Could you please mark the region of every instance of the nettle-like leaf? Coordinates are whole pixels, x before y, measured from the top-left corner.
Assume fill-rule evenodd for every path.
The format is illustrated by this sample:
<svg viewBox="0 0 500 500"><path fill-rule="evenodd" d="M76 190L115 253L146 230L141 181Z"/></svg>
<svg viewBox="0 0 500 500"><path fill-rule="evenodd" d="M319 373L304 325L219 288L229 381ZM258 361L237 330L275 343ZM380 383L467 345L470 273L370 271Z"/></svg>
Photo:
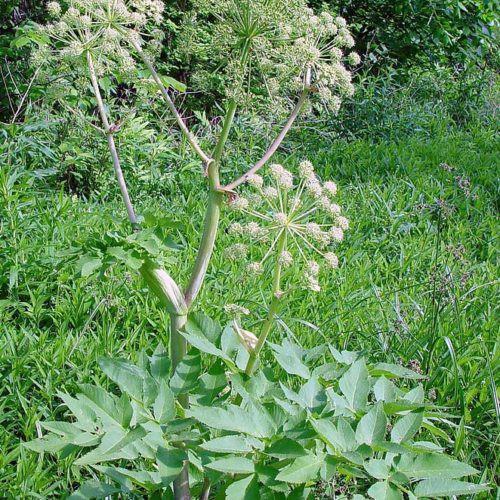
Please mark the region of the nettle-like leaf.
<svg viewBox="0 0 500 500"><path fill-rule="evenodd" d="M98 386L82 385L76 397L60 394L71 415L71 421L41 423L47 434L25 445L32 450L66 455L77 453L75 465L91 467L113 484L95 483L82 486L81 491L116 491L146 495L162 490L172 495L171 485L185 463L189 462L190 483L196 496L206 481L210 482L214 494L230 499L277 498L311 498L311 490L318 481L344 481L352 497L381 499L428 498L475 493L486 490L486 485L469 482L464 478L478 474L475 469L446 455L437 440L448 441L445 430L438 425L439 410L425 401L423 387L414 384L418 376L396 365L371 364L357 353L322 347L308 350L288 340L270 347L276 363L257 370L251 378L243 373L246 349L240 343L231 326L224 329L202 314L190 316L183 334L193 345L170 378L170 363L163 347L157 348L151 356L141 353L136 364L126 360L101 359L100 366L113 383L110 391ZM179 394L190 394L190 408L184 409L174 401Z"/></svg>

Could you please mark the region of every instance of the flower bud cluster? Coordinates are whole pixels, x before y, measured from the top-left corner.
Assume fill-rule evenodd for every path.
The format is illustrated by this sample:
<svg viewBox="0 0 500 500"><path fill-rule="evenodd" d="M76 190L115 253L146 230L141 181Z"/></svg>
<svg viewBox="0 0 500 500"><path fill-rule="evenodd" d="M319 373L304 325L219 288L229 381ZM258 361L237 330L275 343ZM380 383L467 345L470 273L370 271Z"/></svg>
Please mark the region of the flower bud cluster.
<svg viewBox="0 0 500 500"><path fill-rule="evenodd" d="M231 205L235 212L253 218L251 222L234 221L227 230L230 235L244 239L250 242L266 242L266 245L251 245L252 256L256 252L262 251L262 259L247 265L247 272L251 275L262 273L266 261L275 255L274 259L284 270L295 264L303 268L303 287L312 291L321 291L319 282L321 268L336 269L339 265L339 259L332 249L344 240L344 232L350 227L346 217L342 215L340 206L334 202L338 191L336 183L332 181L322 182L315 172L313 164L306 159L297 166L298 176L279 164L271 165L267 182L260 175L254 174L247 180L251 190L245 196L238 196ZM227 253L231 260L241 262L250 252L250 248L241 243L237 243L228 248ZM250 196L254 199L251 204L247 201ZM286 243L279 248L278 241Z"/></svg>

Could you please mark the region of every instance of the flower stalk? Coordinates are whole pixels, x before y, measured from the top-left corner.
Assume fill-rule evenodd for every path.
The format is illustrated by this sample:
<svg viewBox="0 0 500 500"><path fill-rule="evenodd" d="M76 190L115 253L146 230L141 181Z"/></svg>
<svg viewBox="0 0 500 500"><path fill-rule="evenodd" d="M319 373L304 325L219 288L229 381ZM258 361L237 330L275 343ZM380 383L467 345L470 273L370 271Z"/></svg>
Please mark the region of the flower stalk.
<svg viewBox="0 0 500 500"><path fill-rule="evenodd" d="M267 316L255 347L250 353L249 359L246 366L245 373L250 376L253 372L256 366L261 351L265 343L274 323L276 315L279 309L282 294L280 285L283 266L280 257L285 249L286 245L287 234L285 230L282 230L277 243L276 252L276 260L273 273L272 296Z"/></svg>

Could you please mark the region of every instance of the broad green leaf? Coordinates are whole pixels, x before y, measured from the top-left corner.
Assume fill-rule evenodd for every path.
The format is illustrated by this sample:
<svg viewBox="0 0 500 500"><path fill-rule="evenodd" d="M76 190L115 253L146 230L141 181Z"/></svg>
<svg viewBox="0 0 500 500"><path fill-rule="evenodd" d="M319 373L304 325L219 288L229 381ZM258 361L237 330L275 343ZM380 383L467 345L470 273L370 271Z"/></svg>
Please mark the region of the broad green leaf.
<svg viewBox="0 0 500 500"><path fill-rule="evenodd" d="M395 402L384 403L384 410L387 415L391 415L402 412L411 411L416 411L425 409L426 405L422 403L416 403L403 400L393 401Z"/></svg>
<svg viewBox="0 0 500 500"><path fill-rule="evenodd" d="M352 445L347 447L345 442L344 437L337 429L331 420L324 419L318 420L311 419L311 424L320 437L336 450L341 451L349 451L352 449ZM357 443L354 443L354 447L357 447Z"/></svg>
<svg viewBox="0 0 500 500"><path fill-rule="evenodd" d="M86 482L80 486L78 490L69 496L69 500L77 500L98 499L107 497L113 494L121 491L120 488L115 487L109 484L94 480Z"/></svg>
<svg viewBox="0 0 500 500"><path fill-rule="evenodd" d="M386 378L387 377L381 376L373 386L373 390L375 397L377 401L392 402L396 399L398 389L391 381Z"/></svg>
<svg viewBox="0 0 500 500"><path fill-rule="evenodd" d="M245 370L249 357L249 353L245 348L231 325L227 325L224 329L221 336L221 348L224 353L234 360L236 365L241 371Z"/></svg>
<svg viewBox="0 0 500 500"><path fill-rule="evenodd" d="M270 456L277 458L281 460L300 457L306 455L305 449L296 441L286 437L285 437L273 443L272 445L265 449L265 453Z"/></svg>
<svg viewBox="0 0 500 500"><path fill-rule="evenodd" d="M302 361L296 351L296 350L290 347L290 343L282 345L280 345L269 343L274 352L274 356L279 365L288 373L293 375L297 375L303 378L307 379L311 376L308 368Z"/></svg>
<svg viewBox="0 0 500 500"><path fill-rule="evenodd" d="M247 453L252 451L252 447L247 439L241 436L237 435L228 435L210 440L205 442L200 445L201 448L209 451L221 453Z"/></svg>
<svg viewBox="0 0 500 500"><path fill-rule="evenodd" d="M228 384L223 363L215 363L210 369L209 373L205 373L198 379L198 383L196 389L192 394L192 401L199 405L206 406L210 406L213 401L218 395Z"/></svg>
<svg viewBox="0 0 500 500"><path fill-rule="evenodd" d="M173 482L180 473L187 458L186 453L182 450L174 448L170 449L167 449L163 447L159 447L157 453L156 459L162 483L165 486Z"/></svg>
<svg viewBox="0 0 500 500"><path fill-rule="evenodd" d="M377 479L382 480L388 479L390 472L390 468L386 461L381 459L371 459L364 463L364 468L369 474Z"/></svg>
<svg viewBox="0 0 500 500"><path fill-rule="evenodd" d="M164 380L168 381L170 376L170 369L171 365L169 357L162 344L159 344L155 350L150 360L150 370L152 375L157 381Z"/></svg>
<svg viewBox="0 0 500 500"><path fill-rule="evenodd" d="M426 377L411 370L400 365L387 363L377 363L370 371L371 376L380 376L382 375L389 378L402 378L418 380Z"/></svg>
<svg viewBox="0 0 500 500"><path fill-rule="evenodd" d="M231 474L242 474L253 473L255 470L254 463L250 460L246 458L240 457L229 457L209 462L211 463L206 464L206 467L217 471L226 473Z"/></svg>
<svg viewBox="0 0 500 500"><path fill-rule="evenodd" d="M418 385L418 386L408 392L404 395L404 400L409 402L414 403L422 404L424 401L424 390L422 385Z"/></svg>
<svg viewBox="0 0 500 500"><path fill-rule="evenodd" d="M342 350L344 351L340 352L336 349L333 346L329 345L330 352L336 361L341 364L351 365L357 360L359 356L359 352Z"/></svg>
<svg viewBox="0 0 500 500"><path fill-rule="evenodd" d="M199 350L208 354L215 356L231 363L233 363L229 356L225 354L222 350L215 346L209 338L205 337L204 333L197 329L193 329L190 331L180 331L181 335L193 346ZM186 324L186 329L188 326Z"/></svg>
<svg viewBox="0 0 500 500"><path fill-rule="evenodd" d="M352 409L357 410L362 410L366 407L369 388L368 373L365 362L362 358L351 365L341 378L339 382L339 386L342 392Z"/></svg>
<svg viewBox="0 0 500 500"><path fill-rule="evenodd" d="M356 440L355 433L350 424L347 420L343 418L339 418L337 424L337 429L341 437L341 447L346 451L351 451L357 448L358 445Z"/></svg>
<svg viewBox="0 0 500 500"><path fill-rule="evenodd" d="M175 406L175 402L173 393L167 384L166 380L161 380L159 387L158 395L153 405L153 411L155 418L160 424L164 424L168 422L174 418L176 413Z"/></svg>
<svg viewBox="0 0 500 500"><path fill-rule="evenodd" d="M260 500L261 496L260 495L258 482L256 477L253 473L252 475L235 482L228 486L225 492L225 496L226 500Z"/></svg>
<svg viewBox="0 0 500 500"><path fill-rule="evenodd" d="M423 412L413 412L409 413L401 418L395 423L393 428L391 432L391 440L397 443L405 442L411 439L419 430L423 420Z"/></svg>
<svg viewBox="0 0 500 500"><path fill-rule="evenodd" d="M432 478L420 482L415 488L414 492L417 497L426 497L430 498L443 497L448 497L458 495L472 495L483 491L487 491L490 488L485 484L477 484L450 479L436 478Z"/></svg>
<svg viewBox="0 0 500 500"><path fill-rule="evenodd" d="M68 436L72 437L81 434L82 430L73 424L68 422L58 421L43 421L39 424L45 429L61 436Z"/></svg>
<svg viewBox="0 0 500 500"><path fill-rule="evenodd" d="M82 277L86 277L92 274L101 267L103 263L101 259L96 257L86 255L81 257L77 263L77 269L79 269L81 273Z"/></svg>
<svg viewBox="0 0 500 500"><path fill-rule="evenodd" d="M140 426L128 431L124 431L116 427L104 434L98 447L95 448L75 461L75 465L89 465L121 458L133 459L137 458L137 452L128 446L144 436L147 432Z"/></svg>
<svg viewBox="0 0 500 500"><path fill-rule="evenodd" d="M327 455L321 467L320 476L323 481L331 481L335 474L337 470L337 466L341 459L333 456Z"/></svg>
<svg viewBox="0 0 500 500"><path fill-rule="evenodd" d="M245 409L239 407L234 405L228 405L224 408L210 407L192 407L186 412L187 416L191 416L200 422L212 428L227 431L239 432L259 438L272 437L276 430L276 426L265 408L261 406L252 405Z"/></svg>
<svg viewBox="0 0 500 500"><path fill-rule="evenodd" d="M125 488L129 490L133 488L133 484L137 484L146 488L153 488L162 483L158 471L135 470L131 470L120 467L94 465L93 468L99 471L114 480Z"/></svg>
<svg viewBox="0 0 500 500"><path fill-rule="evenodd" d="M117 397L109 393L102 388L97 386L87 384L83 384L79 387L83 394L78 395L78 399L86 404L93 409L96 414L105 425L114 425L122 427L122 415L117 408L116 403L118 399Z"/></svg>
<svg viewBox="0 0 500 500"><path fill-rule="evenodd" d="M160 78L162 82L165 87L170 87L177 91L182 93L186 92L187 88L185 84L181 82L170 76L164 75L160 75Z"/></svg>
<svg viewBox="0 0 500 500"><path fill-rule="evenodd" d="M58 395L63 401L68 408L77 419L78 421L78 426L84 430L88 431L92 431L95 429L97 421L97 417L95 413L91 407L86 403L72 397L67 394L62 393L58 393Z"/></svg>
<svg viewBox="0 0 500 500"><path fill-rule="evenodd" d="M324 456L315 455L311 453L307 453L307 455L296 458L292 463L281 469L276 478L277 481L281 481L289 483L299 484L311 481L316 480L319 471L324 460Z"/></svg>
<svg viewBox="0 0 500 500"><path fill-rule="evenodd" d="M170 387L175 394L179 394L186 393L197 387L197 383L201 372L201 357L199 352L185 355L181 362L177 365L175 372L172 377L170 383Z"/></svg>
<svg viewBox="0 0 500 500"><path fill-rule="evenodd" d="M137 401L150 400L154 400L153 393L157 392L157 383L148 372L126 360L107 358L100 358L98 362L103 371L112 381L116 383L121 390Z"/></svg>
<svg viewBox="0 0 500 500"><path fill-rule="evenodd" d="M368 490L368 495L372 498L376 500L403 500L403 496L401 492L393 485L386 481L374 483Z"/></svg>
<svg viewBox="0 0 500 500"><path fill-rule="evenodd" d="M386 416L383 410L383 406L381 403L377 403L367 414L362 417L358 424L356 431L356 439L360 444L363 443L370 445L383 441L386 432L387 420Z"/></svg>
<svg viewBox="0 0 500 500"><path fill-rule="evenodd" d="M67 446L71 444L70 438L66 436L62 437L54 435L49 435L44 437L35 439L24 443L23 444L24 447L29 449L38 453L46 452L51 453L56 453L62 450Z"/></svg>
<svg viewBox="0 0 500 500"><path fill-rule="evenodd" d="M407 463L403 469L398 467L399 470L411 478L422 479L448 478L453 479L478 473L476 469L466 464L453 459L445 455L429 454L418 455L412 462Z"/></svg>
<svg viewBox="0 0 500 500"><path fill-rule="evenodd" d="M219 324L204 314L199 312L197 312L189 315L185 328L186 332L200 336L202 336L209 340L213 345L217 344L221 336L222 330Z"/></svg>
<svg viewBox="0 0 500 500"><path fill-rule="evenodd" d="M412 451L423 452L433 452L442 453L444 449L440 446L432 442L422 441L417 441L419 442L414 442L410 444L405 444L405 447Z"/></svg>
<svg viewBox="0 0 500 500"><path fill-rule="evenodd" d="M315 377L311 377L300 389L298 395L300 399L304 402L306 408L312 411L318 411L325 406L327 398L322 386Z"/></svg>

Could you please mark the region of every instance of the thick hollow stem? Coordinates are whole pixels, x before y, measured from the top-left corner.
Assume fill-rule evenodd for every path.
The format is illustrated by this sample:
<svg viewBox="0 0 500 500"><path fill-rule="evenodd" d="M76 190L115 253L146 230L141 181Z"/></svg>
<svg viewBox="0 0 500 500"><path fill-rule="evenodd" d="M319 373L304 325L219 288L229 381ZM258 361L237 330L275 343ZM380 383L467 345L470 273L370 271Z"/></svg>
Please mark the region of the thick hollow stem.
<svg viewBox="0 0 500 500"><path fill-rule="evenodd" d="M282 270L281 255L286 245L286 232L284 229L279 238L277 246L276 262L274 267L272 291L272 296L267 317L262 327L262 329L256 345L250 355L245 371L246 375L252 375L253 372L260 353L271 330L274 323L275 317L279 309L281 294L280 286Z"/></svg>
<svg viewBox="0 0 500 500"><path fill-rule="evenodd" d="M100 92L99 85L92 57L89 51L87 53L87 61L89 69L90 77L100 116L107 135L108 148L109 148L122 197L127 211L129 220L133 228L136 229L138 225L137 219L128 191L121 167L119 158L108 118L102 97Z"/></svg>
<svg viewBox="0 0 500 500"><path fill-rule="evenodd" d="M202 149L193 134L189 130L177 109L160 77L156 71L153 65L136 40L129 38L130 43L134 46L134 48L150 72L155 82L158 86L166 102L168 107L174 116L177 123L182 132L183 133L193 149L207 166L212 160Z"/></svg>
<svg viewBox="0 0 500 500"><path fill-rule="evenodd" d="M203 233L195 263L188 286L185 293L186 306L190 307L196 298L202 286L213 251L218 230L223 195L220 191L219 167L223 152L234 118L237 105L233 100L229 105L226 113L221 133L214 151L214 160L208 166L208 174L210 190L208 204L205 217Z"/></svg>
<svg viewBox="0 0 500 500"><path fill-rule="evenodd" d="M187 351L187 344L185 338L178 332L185 327L187 319L187 315L182 315L170 314L171 325L170 334L170 353L172 374L180 362L181 362ZM174 498L177 500L191 500L189 484L189 474L188 463L186 462L179 476L175 479L173 484L174 488ZM187 394L179 394L177 399L181 406L185 408L189 407L189 399Z"/></svg>
<svg viewBox="0 0 500 500"><path fill-rule="evenodd" d="M191 276L191 278L185 293L185 300L188 307L190 307L196 298L202 286L213 251L217 234L220 216L220 212L222 201L222 194L212 190L209 195L208 207L206 212L203 233L194 267Z"/></svg>

